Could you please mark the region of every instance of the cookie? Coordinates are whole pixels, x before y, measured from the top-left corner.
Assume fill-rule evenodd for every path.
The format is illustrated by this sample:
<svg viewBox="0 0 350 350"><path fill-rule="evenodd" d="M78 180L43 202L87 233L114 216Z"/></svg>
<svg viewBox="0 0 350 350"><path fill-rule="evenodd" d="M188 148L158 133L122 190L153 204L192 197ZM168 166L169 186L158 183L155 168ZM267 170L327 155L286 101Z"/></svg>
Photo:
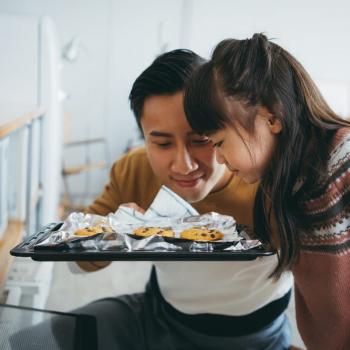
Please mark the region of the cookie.
<svg viewBox="0 0 350 350"><path fill-rule="evenodd" d="M174 237L175 235L173 231L169 229L157 227L140 227L132 231L133 234L138 236L147 237L157 234L166 237Z"/></svg>
<svg viewBox="0 0 350 350"><path fill-rule="evenodd" d="M113 231L113 230L110 226L106 226L98 225L100 226L95 226L87 227L80 229L79 229L74 232L74 235L79 236L91 236L100 233L112 233Z"/></svg>
<svg viewBox="0 0 350 350"><path fill-rule="evenodd" d="M197 228L196 227L189 229L185 230L180 233L180 237L184 239L199 241L213 241L218 240L223 238L224 236L221 232L217 231L218 230L203 228Z"/></svg>

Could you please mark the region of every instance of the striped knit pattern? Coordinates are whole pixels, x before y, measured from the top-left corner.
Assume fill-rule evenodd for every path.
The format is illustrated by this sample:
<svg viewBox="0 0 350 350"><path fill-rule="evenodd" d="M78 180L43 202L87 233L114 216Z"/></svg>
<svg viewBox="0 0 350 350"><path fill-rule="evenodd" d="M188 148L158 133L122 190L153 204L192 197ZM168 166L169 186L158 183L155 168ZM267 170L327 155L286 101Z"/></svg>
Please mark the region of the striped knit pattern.
<svg viewBox="0 0 350 350"><path fill-rule="evenodd" d="M293 270L295 281L295 292L298 327L305 344L309 350L350 350L350 344L350 128L343 128L338 131L334 138L328 162L328 171L326 180L319 184L315 184L313 189L307 192L300 204L303 214L303 219L310 225L308 230L300 235L302 247L299 259Z"/></svg>

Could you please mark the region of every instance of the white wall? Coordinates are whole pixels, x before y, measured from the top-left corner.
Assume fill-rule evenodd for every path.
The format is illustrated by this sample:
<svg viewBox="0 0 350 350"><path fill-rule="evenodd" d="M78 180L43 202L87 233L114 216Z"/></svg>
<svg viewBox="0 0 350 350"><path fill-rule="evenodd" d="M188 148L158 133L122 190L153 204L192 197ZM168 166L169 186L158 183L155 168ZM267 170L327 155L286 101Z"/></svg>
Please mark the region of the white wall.
<svg viewBox="0 0 350 350"><path fill-rule="evenodd" d="M350 3L344 0L324 1L278 0L234 0L150 0L146 2L139 0L62 0L58 1L36 0L0 0L0 10L33 14L46 14L52 17L57 27L62 45L75 36L79 37L84 47L75 63L64 63L62 74L62 83L70 98L64 102L64 108L67 113L66 137L69 141L95 137L105 137L108 141L112 159L118 158L137 126L129 109L128 96L133 80L161 51L182 47L191 48L207 58L217 42L226 37L246 38L257 32L264 32L296 56L319 84L334 108L343 115L349 114L350 48L348 44ZM100 191L107 177L107 172L91 173L93 191ZM82 155L77 152L65 153L68 163L80 163ZM78 191L83 189L83 181L79 177L72 181L72 188Z"/></svg>
<svg viewBox="0 0 350 350"><path fill-rule="evenodd" d="M214 47L220 40L231 37L242 39L249 37L255 32L265 32L269 38L275 38L274 42L282 46L289 51L301 62L321 88L332 106L341 114L350 115L349 95L350 73L350 47L349 43L350 25L349 17L350 9L350 3L345 0L335 0L331 1L321 0L289 0L285 1L269 0L262 1L258 0L247 1L243 0L221 0L215 3L211 0L190 0L192 4L190 8L188 35L186 44L198 53L208 57Z"/></svg>
<svg viewBox="0 0 350 350"><path fill-rule="evenodd" d="M150 0L146 3L139 0L124 1L120 0L74 0L47 1L43 0L1 0L0 5L0 12L10 12L39 15L45 14L51 17L56 24L62 46L75 36L79 38L83 47L77 60L72 63L63 61L62 84L69 97L63 104L65 112L65 140L70 141L102 137L107 139L112 160L118 158L125 148L127 141L135 133L136 125L129 109L128 96L133 81L160 52L178 47L180 39L180 25L183 0L174 1ZM107 177L107 172L97 172L91 174L89 190L100 192ZM84 161L84 148L71 152L65 152L65 160L68 165L78 164ZM84 178L78 176L69 180L74 192L85 191ZM104 158L103 148L90 148L91 158Z"/></svg>
<svg viewBox="0 0 350 350"><path fill-rule="evenodd" d="M79 140L91 137L104 137L107 117L106 113L108 92L107 87L107 79L109 68L107 64L110 50L110 18L112 0L86 1L79 0L73 1L68 0L52 1L39 0L35 1L15 0L2 0L0 4L0 12L20 13L38 15L45 14L51 17L56 25L61 47L74 36L78 36L86 48L86 52L83 50L75 63L64 62L62 72L62 87L68 93L69 97L63 104L63 108L67 115L65 131L67 141ZM65 155L69 163L79 164L81 160L78 154L74 160L67 151ZM100 183L106 180L98 177L101 173L96 172L96 181ZM73 188L76 186L73 181ZM103 185L98 184L99 188Z"/></svg>
<svg viewBox="0 0 350 350"><path fill-rule="evenodd" d="M127 140L137 127L129 107L128 96L133 82L136 78L154 59L161 51L178 48L180 44L180 30L182 6L182 0L173 1L169 0L149 0L145 2L138 0L129 1L115 1L112 15L113 19L110 64L108 114L110 127L108 134L114 156L121 153L126 145Z"/></svg>
<svg viewBox="0 0 350 350"><path fill-rule="evenodd" d="M8 17L0 13L0 32L1 36L0 45L1 58L0 73L1 78L0 89L0 100L3 102L15 103L20 102L30 110L36 107L39 98L38 93L38 42L38 24L36 18L22 16ZM13 52L20 52L25 50L27 59L23 61L23 57L13 54ZM15 70L19 71L17 75L12 74ZM16 96L13 92L16 91Z"/></svg>
<svg viewBox="0 0 350 350"><path fill-rule="evenodd" d="M72 116L72 138L82 138L86 136L88 130L92 129L94 133L101 137L104 133L101 123L96 122L97 117L105 117L106 99L106 80L108 67L107 63L110 38L109 17L112 0L86 1L80 0L72 1L68 0L52 1L39 0L35 1L15 0L1 0L0 5L0 11L17 12L36 15L45 14L49 15L56 24L62 45L74 36L78 36L87 48L88 52L82 52L77 62L64 64L63 71L63 86L71 98L65 102L66 109Z"/></svg>

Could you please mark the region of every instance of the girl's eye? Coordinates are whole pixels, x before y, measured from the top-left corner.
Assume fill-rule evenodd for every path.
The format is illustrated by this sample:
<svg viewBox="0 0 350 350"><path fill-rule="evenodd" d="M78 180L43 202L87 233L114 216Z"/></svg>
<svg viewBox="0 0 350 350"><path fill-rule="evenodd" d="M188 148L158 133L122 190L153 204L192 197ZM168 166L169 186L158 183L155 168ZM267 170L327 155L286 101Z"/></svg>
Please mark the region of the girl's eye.
<svg viewBox="0 0 350 350"><path fill-rule="evenodd" d="M220 148L222 145L224 141L222 140L218 142L213 144L213 147L218 148Z"/></svg>

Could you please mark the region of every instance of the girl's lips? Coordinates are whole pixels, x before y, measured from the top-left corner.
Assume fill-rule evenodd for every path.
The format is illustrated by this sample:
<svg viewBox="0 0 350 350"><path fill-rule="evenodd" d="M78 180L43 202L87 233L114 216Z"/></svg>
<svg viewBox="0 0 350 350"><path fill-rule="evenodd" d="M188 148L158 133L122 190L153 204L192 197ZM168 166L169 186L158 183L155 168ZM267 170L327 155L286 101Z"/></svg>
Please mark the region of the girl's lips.
<svg viewBox="0 0 350 350"><path fill-rule="evenodd" d="M226 167L235 175L237 175L239 172L239 170L235 169L230 166L230 164L226 163L225 162Z"/></svg>

